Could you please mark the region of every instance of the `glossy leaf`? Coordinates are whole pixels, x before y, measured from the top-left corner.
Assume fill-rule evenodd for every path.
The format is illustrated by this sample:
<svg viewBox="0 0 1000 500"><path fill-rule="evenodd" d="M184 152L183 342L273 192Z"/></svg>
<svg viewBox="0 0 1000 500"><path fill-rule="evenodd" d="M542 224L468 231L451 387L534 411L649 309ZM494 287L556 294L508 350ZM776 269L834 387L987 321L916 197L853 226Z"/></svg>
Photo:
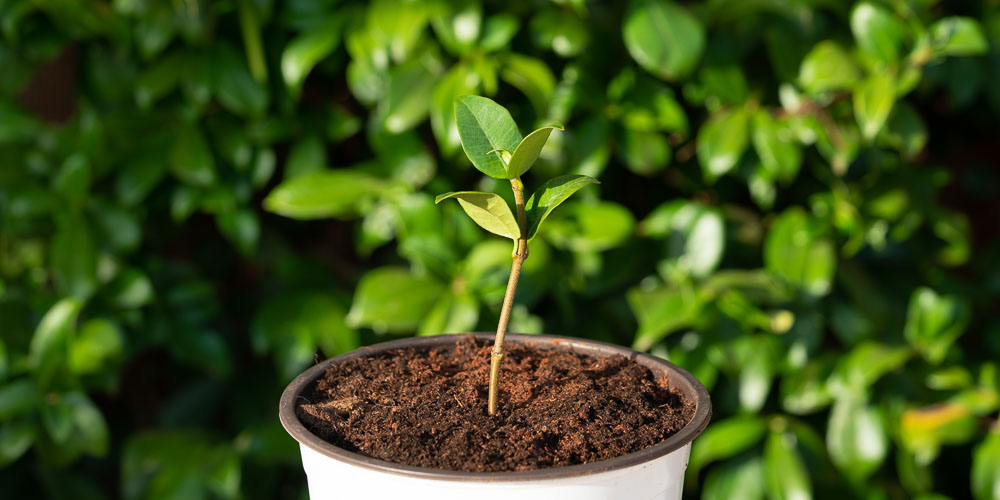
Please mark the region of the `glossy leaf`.
<svg viewBox="0 0 1000 500"><path fill-rule="evenodd" d="M489 232L516 240L520 237L522 232L507 202L497 194L478 192L465 191L441 194L436 197L435 203L439 203L444 200L452 198L456 199L469 217L481 227Z"/></svg>
<svg viewBox="0 0 1000 500"><path fill-rule="evenodd" d="M796 448L796 438L791 432L771 432L767 439L764 449L763 468L765 475L765 487L769 499L776 500L808 500L812 498L812 484L806 466Z"/></svg>
<svg viewBox="0 0 1000 500"><path fill-rule="evenodd" d="M983 54L989 47L979 24L974 18L954 16L939 20L930 26L929 30L932 37L932 44L936 51L943 55L965 56Z"/></svg>
<svg viewBox="0 0 1000 500"><path fill-rule="evenodd" d="M706 178L712 180L716 179L729 172L736 166L746 149L749 141L749 121L746 112L742 110L715 113L700 129L697 138L697 154L699 163Z"/></svg>
<svg viewBox="0 0 1000 500"><path fill-rule="evenodd" d="M774 118L768 113L764 111L759 111L754 114L752 138L754 149L769 178L789 182L796 177L802 163L802 152L794 136L794 132L784 123Z"/></svg>
<svg viewBox="0 0 1000 500"><path fill-rule="evenodd" d="M69 348L68 364L70 371L76 374L87 374L96 373L122 355L124 347L124 337L116 324L101 318L96 318L85 322L71 342Z"/></svg>
<svg viewBox="0 0 1000 500"><path fill-rule="evenodd" d="M912 345L931 363L938 364L946 357L953 344L963 332L968 321L968 306L955 296L939 294L930 288L921 287L914 291L910 298L904 331L905 338Z"/></svg>
<svg viewBox="0 0 1000 500"><path fill-rule="evenodd" d="M496 150L515 151L522 139L515 122L506 109L488 98L477 96L464 96L455 101L455 110L456 122L464 151L469 159L478 170L492 178L507 179L507 165L497 156L489 152Z"/></svg>
<svg viewBox="0 0 1000 500"><path fill-rule="evenodd" d="M690 468L695 475L707 465L715 461L727 459L760 443L767 430L766 422L762 418L750 415L732 417L713 423L693 444L689 461Z"/></svg>
<svg viewBox="0 0 1000 500"><path fill-rule="evenodd" d="M624 41L629 53L644 69L666 80L674 80L682 77L691 72L700 59L705 43L705 30L701 23L685 8L673 2L665 0L630 0L622 29Z"/></svg>
<svg viewBox="0 0 1000 500"><path fill-rule="evenodd" d="M860 78L858 69L848 53L839 45L832 41L824 41L817 44L805 57L801 64L799 72L799 82L807 92L815 94L831 90L851 89Z"/></svg>
<svg viewBox="0 0 1000 500"><path fill-rule="evenodd" d="M570 175L552 178L537 189L526 202L526 220L527 226L526 231L527 237L530 241L536 236L541 225L553 210L578 190L590 184L599 184L598 180L582 175Z"/></svg>
<svg viewBox="0 0 1000 500"><path fill-rule="evenodd" d="M866 53L886 63L892 64L896 62L905 36L905 28L891 11L873 2L866 1L855 4L851 12L850 27L859 48Z"/></svg>
<svg viewBox="0 0 1000 500"><path fill-rule="evenodd" d="M383 188L382 182L357 170L340 169L338 170L323 170L299 176L283 182L274 188L263 201L264 208L277 214L296 219L312 219L342 216L356 211L359 203L380 193Z"/></svg>
<svg viewBox="0 0 1000 500"><path fill-rule="evenodd" d="M43 317L36 328L31 341L28 360L30 368L42 387L47 387L58 371L65 366L70 338L75 330L75 326L82 304L79 300L68 298L60 301L53 305Z"/></svg>
<svg viewBox="0 0 1000 500"><path fill-rule="evenodd" d="M823 236L820 226L800 209L792 208L780 215L771 228L764 243L764 261L768 270L784 278L807 294L814 296L823 296L829 291L836 266L836 256L831 242Z"/></svg>
<svg viewBox="0 0 1000 500"><path fill-rule="evenodd" d="M881 131L889 116L895 100L895 80L890 72L880 72L872 75L858 86L855 90L853 97L854 110L855 116L863 136L868 139L872 139Z"/></svg>
<svg viewBox="0 0 1000 500"><path fill-rule="evenodd" d="M638 288L630 290L627 295L629 304L638 321L638 329L633 345L634 349L645 351L651 348L663 338L679 329L690 325L697 317L704 305L703 301L691 289L676 289L665 287L661 287L650 290Z"/></svg>
<svg viewBox="0 0 1000 500"><path fill-rule="evenodd" d="M828 452L833 463L852 479L863 480L875 472L885 459L888 447L888 441L881 411L856 395L848 394L838 398L834 404L828 421L826 440Z"/></svg>
<svg viewBox="0 0 1000 500"><path fill-rule="evenodd" d="M647 236L667 240L665 263L671 275L676 272L697 277L704 277L714 271L722 257L725 244L725 230L723 218L719 213L698 203L677 200L663 204L653 210L640 226L640 231Z"/></svg>
<svg viewBox="0 0 1000 500"><path fill-rule="evenodd" d="M534 131L528 135L521 141L513 152L507 165L507 178L512 179L520 177L532 167L542 150L552 130L564 130L563 125L557 122Z"/></svg>
<svg viewBox="0 0 1000 500"><path fill-rule="evenodd" d="M355 291L353 302L347 316L347 322L352 327L370 327L377 333L387 333L412 331L422 322L444 288L442 284L430 277L416 275L405 269L390 267L383 267L368 272L360 281Z"/></svg>
<svg viewBox="0 0 1000 500"><path fill-rule="evenodd" d="M294 96L298 96L301 91L302 84L314 66L329 55L338 45L340 39L341 21L337 18L332 18L297 36L284 48L281 59L281 71L284 82Z"/></svg>
<svg viewBox="0 0 1000 500"><path fill-rule="evenodd" d="M1000 429L993 428L977 446L973 456L973 461L971 475L972 492L976 500L997 500L1000 496L1000 474L996 474L1000 467Z"/></svg>

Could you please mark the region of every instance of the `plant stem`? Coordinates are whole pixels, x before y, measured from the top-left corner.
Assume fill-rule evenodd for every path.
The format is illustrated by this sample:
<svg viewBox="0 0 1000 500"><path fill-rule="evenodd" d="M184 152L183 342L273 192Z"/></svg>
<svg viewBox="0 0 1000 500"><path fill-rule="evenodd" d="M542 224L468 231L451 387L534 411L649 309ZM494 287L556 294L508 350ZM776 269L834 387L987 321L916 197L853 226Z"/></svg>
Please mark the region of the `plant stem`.
<svg viewBox="0 0 1000 500"><path fill-rule="evenodd" d="M500 367L503 356L503 341L508 325L518 282L523 262L528 257L528 246L526 236L526 226L525 203L523 185L519 178L513 178L511 182L521 234L516 242L516 246L512 257L513 262L499 321L491 358L488 407L489 415L495 416L497 411L497 399Z"/></svg>

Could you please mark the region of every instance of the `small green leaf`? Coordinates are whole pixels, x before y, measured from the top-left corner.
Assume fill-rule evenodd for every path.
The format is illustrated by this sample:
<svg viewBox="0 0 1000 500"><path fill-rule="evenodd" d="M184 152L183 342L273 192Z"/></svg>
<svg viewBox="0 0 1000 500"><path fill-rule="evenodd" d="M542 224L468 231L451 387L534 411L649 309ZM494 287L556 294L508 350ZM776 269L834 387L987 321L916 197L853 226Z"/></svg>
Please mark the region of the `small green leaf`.
<svg viewBox="0 0 1000 500"><path fill-rule="evenodd" d="M794 180L801 166L803 156L800 148L795 139L794 132L782 122L771 117L768 112L761 110L754 115L752 139L755 151L766 173L766 177L787 182Z"/></svg>
<svg viewBox="0 0 1000 500"><path fill-rule="evenodd" d="M285 84L289 89L293 96L298 97L306 77L316 64L329 55L336 48L340 38L341 24L339 18L331 18L299 35L285 46L281 59L281 71Z"/></svg>
<svg viewBox="0 0 1000 500"><path fill-rule="evenodd" d="M187 124L175 129L176 138L169 155L169 162L171 170L179 180L192 185L201 187L213 185L216 180L216 167L214 158L208 144L203 135L195 125Z"/></svg>
<svg viewBox="0 0 1000 500"><path fill-rule="evenodd" d="M717 179L731 170L736 166L746 149L749 141L749 135L748 116L742 108L737 110L719 112L712 115L699 131L697 139L697 156L703 172L706 178L712 180Z"/></svg>
<svg viewBox="0 0 1000 500"><path fill-rule="evenodd" d="M51 307L39 323L32 338L29 350L29 366L42 387L48 386L56 372L64 366L68 355L68 344L74 330L77 318L82 307L82 303L78 299L68 298L58 302Z"/></svg>
<svg viewBox="0 0 1000 500"><path fill-rule="evenodd" d="M815 94L830 90L851 89L860 77L857 67L848 53L835 42L827 40L816 44L813 48L805 57L801 64L799 72L799 82L807 92Z"/></svg>
<svg viewBox="0 0 1000 500"><path fill-rule="evenodd" d="M630 55L646 70L666 80L676 80L690 73L697 64L704 49L705 41L705 30L701 23L685 8L672 2L664 0L630 0L622 28L623 38Z"/></svg>
<svg viewBox="0 0 1000 500"><path fill-rule="evenodd" d="M767 270L782 277L808 294L814 296L824 296L830 289L836 265L836 255L832 242L823 236L820 224L799 208L792 208L782 213L775 221L766 238L764 245L764 259Z"/></svg>
<svg viewBox="0 0 1000 500"><path fill-rule="evenodd" d="M780 383L782 408L790 414L801 415L813 413L827 406L833 401L827 386L827 381L833 371L834 359L829 357L823 357L809 361L803 368L788 372L783 376Z"/></svg>
<svg viewBox="0 0 1000 500"><path fill-rule="evenodd" d="M84 323L70 345L68 364L70 371L76 374L89 374L99 372L104 365L120 356L123 350L124 340L122 333L116 324L102 318L95 318Z"/></svg>
<svg viewBox="0 0 1000 500"><path fill-rule="evenodd" d="M929 288L921 287L914 291L910 299L904 330L904 336L909 343L919 350L926 360L933 364L938 364L942 362L955 342L964 330L969 318L969 308L960 297L940 294Z"/></svg>
<svg viewBox="0 0 1000 500"><path fill-rule="evenodd" d="M325 169L327 166L327 157L325 147L321 138L314 134L310 134L293 145L286 158L284 169L283 179L287 180L305 174Z"/></svg>
<svg viewBox="0 0 1000 500"><path fill-rule="evenodd" d="M216 223L220 231L237 249L242 255L251 256L256 250L260 235L260 222L255 212L246 208L228 210L216 216Z"/></svg>
<svg viewBox="0 0 1000 500"><path fill-rule="evenodd" d="M636 288L629 290L627 297L629 305L638 322L638 330L632 347L637 350L647 351L668 335L691 324L701 311L704 303L692 289L661 287L650 290Z"/></svg>
<svg viewBox="0 0 1000 500"><path fill-rule="evenodd" d="M82 298L88 297L97 286L97 275L98 259L97 250L94 239L85 221L79 218L74 217L67 220L58 220L51 244L49 257L57 290L66 295Z"/></svg>
<svg viewBox="0 0 1000 500"><path fill-rule="evenodd" d="M560 130L564 130L563 124L557 122L536 130L531 133L522 140L513 152L507 165L507 178L510 179L518 178L530 169L536 161L550 134L553 129Z"/></svg>
<svg viewBox="0 0 1000 500"><path fill-rule="evenodd" d="M489 232L516 240L521 236L521 230L507 202L497 194L480 192L462 191L464 192L453 192L442 194L436 197L435 204L450 198L455 198L467 214L481 227Z"/></svg>
<svg viewBox="0 0 1000 500"><path fill-rule="evenodd" d="M501 149L514 151L523 139L509 111L490 99L478 96L464 96L455 101L455 110L456 122L464 151L469 159L477 169L488 176L500 179L507 179L507 167L496 155L487 154L489 151Z"/></svg>
<svg viewBox="0 0 1000 500"><path fill-rule="evenodd" d="M413 331L426 317L444 288L442 284L429 276L416 276L406 269L389 267L383 267L368 272L360 281L355 291L353 303L347 316L348 325L355 327L370 327L378 333Z"/></svg>
<svg viewBox="0 0 1000 500"><path fill-rule="evenodd" d="M497 14L488 18L483 28L483 34L479 44L481 49L485 52L494 52L505 48L519 29L519 23L517 17L507 14Z"/></svg>
<svg viewBox="0 0 1000 500"><path fill-rule="evenodd" d="M996 471L1000 471L1000 426L995 424L984 440L976 447L973 457L971 476L971 484L973 493L976 500L995 500L1000 499L1000 474Z"/></svg>
<svg viewBox="0 0 1000 500"><path fill-rule="evenodd" d="M479 317L479 305L475 298L470 293L456 293L449 291L442 294L438 300L428 312L418 331L418 335L425 336L452 333L463 333L472 331L475 327ZM507 261L510 261L509 247L506 253Z"/></svg>
<svg viewBox="0 0 1000 500"><path fill-rule="evenodd" d="M641 224L640 229L641 233L652 238L665 239L667 243L665 257L661 267L669 270L669 274L676 272L697 277L705 277L715 269L722 257L725 244L725 226L721 214L699 203L682 200L677 200L661 205L653 210Z"/></svg>
<svg viewBox="0 0 1000 500"><path fill-rule="evenodd" d="M808 472L803 461L796 448L796 439L794 435L788 432L772 432L765 443L764 458L765 485L769 500L808 500L812 498L812 486Z"/></svg>
<svg viewBox="0 0 1000 500"><path fill-rule="evenodd" d="M863 480L876 471L885 459L888 449L888 440L881 412L878 408L870 405L859 394L844 394L837 399L832 408L827 428L826 442L831 461L849 477L857 481Z"/></svg>
<svg viewBox="0 0 1000 500"><path fill-rule="evenodd" d="M855 90L853 96L854 111L856 119L864 137L871 140L878 135L889 116L895 100L895 80L891 72L881 71L873 74L859 85Z"/></svg>
<svg viewBox="0 0 1000 500"><path fill-rule="evenodd" d="M864 52L886 63L893 64L898 60L899 51L905 36L905 28L891 11L875 3L866 1L857 3L851 12L850 21L851 30L860 49Z"/></svg>
<svg viewBox="0 0 1000 500"><path fill-rule="evenodd" d="M880 142L899 151L904 157L911 159L922 151L927 142L928 136L926 125L915 109L904 101L896 103L880 138Z"/></svg>
<svg viewBox="0 0 1000 500"><path fill-rule="evenodd" d="M3 385L0 389L0 420L6 422L15 416L34 410L41 400L41 395L39 390L34 381L26 378L21 378Z"/></svg>
<svg viewBox="0 0 1000 500"><path fill-rule="evenodd" d="M0 468L13 462L23 455L31 446L34 442L37 434L36 425L32 420L23 420L6 421L0 427Z"/></svg>
<svg viewBox="0 0 1000 500"><path fill-rule="evenodd" d="M966 56L984 54L988 49L988 45L979 24L974 18L954 16L941 19L931 25L929 30L932 37L932 45L938 53L943 55Z"/></svg>
<svg viewBox="0 0 1000 500"><path fill-rule="evenodd" d="M151 281L140 269L128 268L119 273L103 292L114 306L129 309L137 308L147 304L152 300L154 292Z"/></svg>
<svg viewBox="0 0 1000 500"><path fill-rule="evenodd" d="M748 457L741 457L712 469L706 476L703 489L702 500L764 500L763 468L760 457L755 455Z"/></svg>
<svg viewBox="0 0 1000 500"><path fill-rule="evenodd" d="M543 116L547 114L550 101L556 88L556 80L547 63L539 59L512 52L503 55L502 62L501 79L518 89L529 99L538 116Z"/></svg>
<svg viewBox="0 0 1000 500"><path fill-rule="evenodd" d="M721 421L713 423L693 444L689 462L692 474L696 476L702 468L712 462L729 458L759 443L767 430L767 425L763 419L755 415L732 416Z"/></svg>
<svg viewBox="0 0 1000 500"><path fill-rule="evenodd" d="M359 203L380 193L384 187L382 181L359 171L350 169L338 169L313 172L287 180L278 185L263 201L264 208L274 213L296 219L313 219L343 216L355 212Z"/></svg>
<svg viewBox="0 0 1000 500"><path fill-rule="evenodd" d="M429 111L434 90L440 70L437 61L428 62L421 59L415 59L391 69L388 76L386 92L379 103L378 118L384 129L393 134L399 134L415 127L425 120Z"/></svg>
<svg viewBox="0 0 1000 500"><path fill-rule="evenodd" d="M555 208L580 189L589 184L600 184L597 180L584 175L568 175L553 178L542 185L529 199L526 204L526 220L527 226L526 233L529 240L535 237L542 223Z"/></svg>
<svg viewBox="0 0 1000 500"><path fill-rule="evenodd" d="M910 350L904 346L894 347L871 341L863 341L855 346L846 356L841 357L836 368L828 380L828 388L832 394L855 393L864 390L872 385L885 375L901 367L910 357Z"/></svg>
<svg viewBox="0 0 1000 500"><path fill-rule="evenodd" d="M619 149L619 155L622 156L629 170L639 175L646 176L651 176L661 171L667 167L672 157L672 150L668 140L663 134L652 131L641 131L629 129L624 129L622 133L621 143Z"/></svg>

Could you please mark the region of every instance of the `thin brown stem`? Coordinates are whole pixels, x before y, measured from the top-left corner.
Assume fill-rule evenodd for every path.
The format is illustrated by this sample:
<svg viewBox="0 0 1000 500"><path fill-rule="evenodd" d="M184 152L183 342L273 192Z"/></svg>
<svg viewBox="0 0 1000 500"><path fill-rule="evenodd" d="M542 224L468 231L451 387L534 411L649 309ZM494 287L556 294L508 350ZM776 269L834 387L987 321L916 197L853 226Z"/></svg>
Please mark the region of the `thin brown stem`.
<svg viewBox="0 0 1000 500"><path fill-rule="evenodd" d="M526 224L525 203L523 185L519 179L515 178L511 181L521 234L517 241L513 256L513 262L499 321L491 358L488 407L489 414L495 417L497 410L497 400L500 368L503 355L503 341L508 326L514 298L522 266L528 255L528 246L526 236Z"/></svg>

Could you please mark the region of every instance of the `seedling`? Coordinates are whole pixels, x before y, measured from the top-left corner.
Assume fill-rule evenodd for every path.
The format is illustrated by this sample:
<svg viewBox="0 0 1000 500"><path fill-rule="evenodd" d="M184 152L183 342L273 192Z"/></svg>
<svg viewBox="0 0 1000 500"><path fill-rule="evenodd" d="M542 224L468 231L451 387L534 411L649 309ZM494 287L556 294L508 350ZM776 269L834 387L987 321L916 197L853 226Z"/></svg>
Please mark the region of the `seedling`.
<svg viewBox="0 0 1000 500"><path fill-rule="evenodd" d="M477 96L465 96L456 100L455 107L456 120L462 146L469 159L478 170L493 178L509 180L513 191L517 216L516 220L506 201L498 194L472 191L449 192L438 196L435 203L451 198L456 199L470 218L487 231L512 239L514 243L512 267L502 307L491 357L488 409L490 415L496 415L499 374L503 353L503 343L523 262L528 256L528 243L536 236L541 225L553 209L582 187L599 181L586 175L569 175L552 178L546 182L525 202L523 184L519 177L529 170L537 159L552 130L563 130L563 125L556 123L543 127L522 138L517 126L507 109L488 98Z"/></svg>

